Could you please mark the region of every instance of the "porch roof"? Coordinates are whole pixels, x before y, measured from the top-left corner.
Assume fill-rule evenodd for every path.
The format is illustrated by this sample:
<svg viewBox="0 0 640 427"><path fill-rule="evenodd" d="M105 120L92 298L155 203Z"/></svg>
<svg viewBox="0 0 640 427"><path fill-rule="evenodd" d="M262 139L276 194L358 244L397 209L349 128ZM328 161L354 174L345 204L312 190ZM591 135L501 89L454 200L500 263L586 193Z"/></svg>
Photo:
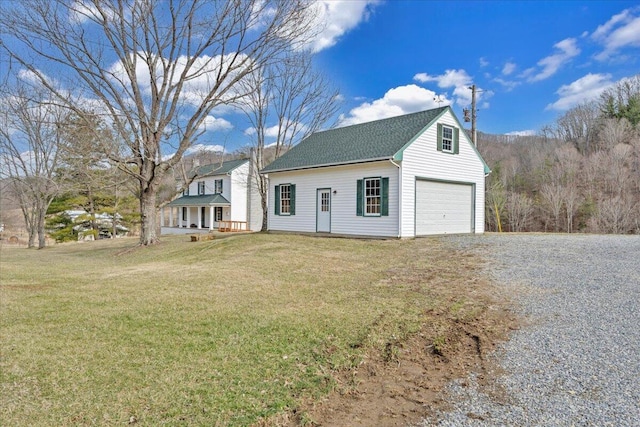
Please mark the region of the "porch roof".
<svg viewBox="0 0 640 427"><path fill-rule="evenodd" d="M211 195L183 196L174 200L166 206L230 206L230 202L220 194L215 194Z"/></svg>

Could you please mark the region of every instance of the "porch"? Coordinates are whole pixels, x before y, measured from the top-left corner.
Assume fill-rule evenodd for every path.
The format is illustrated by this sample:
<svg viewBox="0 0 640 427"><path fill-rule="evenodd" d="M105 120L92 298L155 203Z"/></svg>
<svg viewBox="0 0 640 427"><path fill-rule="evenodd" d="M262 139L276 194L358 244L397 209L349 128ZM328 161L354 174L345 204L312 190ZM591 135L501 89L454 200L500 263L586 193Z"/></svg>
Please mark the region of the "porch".
<svg viewBox="0 0 640 427"><path fill-rule="evenodd" d="M197 230L212 231L219 228L221 223L226 219L230 218L230 202L218 193L213 195L189 196L181 197L169 203L160 210L160 220L161 232L164 234L190 234Z"/></svg>

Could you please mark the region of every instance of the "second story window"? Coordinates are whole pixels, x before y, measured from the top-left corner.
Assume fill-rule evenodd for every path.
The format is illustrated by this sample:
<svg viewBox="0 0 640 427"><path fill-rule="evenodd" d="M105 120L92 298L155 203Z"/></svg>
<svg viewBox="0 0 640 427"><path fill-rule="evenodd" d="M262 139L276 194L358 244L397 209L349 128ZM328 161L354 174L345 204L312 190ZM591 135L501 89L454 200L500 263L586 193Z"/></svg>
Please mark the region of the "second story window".
<svg viewBox="0 0 640 427"><path fill-rule="evenodd" d="M214 193L221 194L223 193L223 180L221 179L214 181Z"/></svg>
<svg viewBox="0 0 640 427"><path fill-rule="evenodd" d="M204 181L200 181L199 183L198 181L198 195L204 195L205 193L205 183Z"/></svg>

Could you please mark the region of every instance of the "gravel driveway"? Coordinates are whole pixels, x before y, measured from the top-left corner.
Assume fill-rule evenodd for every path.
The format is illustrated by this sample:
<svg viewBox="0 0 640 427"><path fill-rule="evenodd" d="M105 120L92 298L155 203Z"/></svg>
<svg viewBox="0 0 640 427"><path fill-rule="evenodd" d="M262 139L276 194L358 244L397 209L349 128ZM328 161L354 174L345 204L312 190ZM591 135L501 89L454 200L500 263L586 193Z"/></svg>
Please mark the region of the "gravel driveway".
<svg viewBox="0 0 640 427"><path fill-rule="evenodd" d="M452 383L448 390L448 399L453 405L453 411L440 414L437 421L425 421L420 425L461 426L640 426L640 236L558 235L525 234L503 235L490 234L479 237L447 237L448 242L483 253L493 263L488 268L499 284L517 305L526 322L493 356L504 372L495 374L497 378L495 385L479 386L474 377Z"/></svg>

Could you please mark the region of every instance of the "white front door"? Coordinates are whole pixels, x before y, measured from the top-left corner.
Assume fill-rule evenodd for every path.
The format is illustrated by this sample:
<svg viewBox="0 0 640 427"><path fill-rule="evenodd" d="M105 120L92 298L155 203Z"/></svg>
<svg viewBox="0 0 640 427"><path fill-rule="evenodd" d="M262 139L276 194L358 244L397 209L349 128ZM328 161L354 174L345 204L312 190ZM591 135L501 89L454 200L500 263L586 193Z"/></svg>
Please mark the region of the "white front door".
<svg viewBox="0 0 640 427"><path fill-rule="evenodd" d="M331 189L317 189L317 232L331 232Z"/></svg>

